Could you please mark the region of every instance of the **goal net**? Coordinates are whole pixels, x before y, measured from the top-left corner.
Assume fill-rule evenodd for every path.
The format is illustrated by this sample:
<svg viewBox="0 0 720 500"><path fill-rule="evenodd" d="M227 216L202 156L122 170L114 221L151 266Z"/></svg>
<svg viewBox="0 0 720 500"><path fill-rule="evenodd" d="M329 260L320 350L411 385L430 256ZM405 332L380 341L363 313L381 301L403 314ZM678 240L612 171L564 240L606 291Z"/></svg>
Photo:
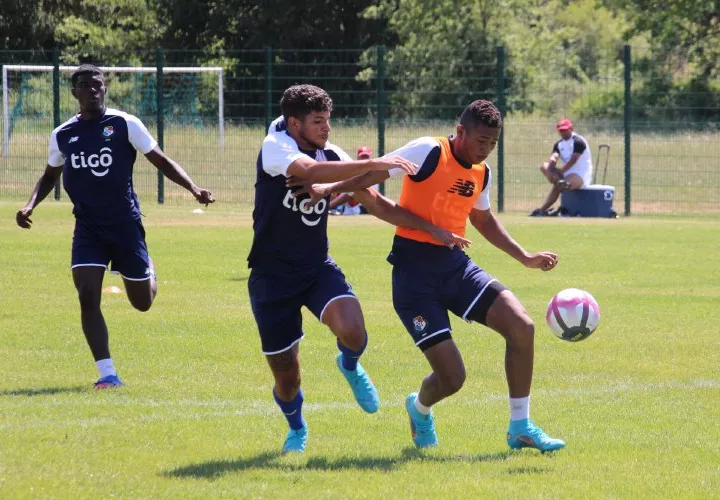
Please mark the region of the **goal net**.
<svg viewBox="0 0 720 500"><path fill-rule="evenodd" d="M78 111L77 103L70 93L70 75L78 66L59 66L60 76L59 94L55 97L53 87L53 66L37 65L3 65L2 73L2 154L7 159L15 148L18 155L25 156L36 152L24 151L35 143L38 135L47 136L54 127L53 116L55 100L59 103L61 123ZM217 143L222 151L224 144L223 68L219 67L164 67L163 72L162 113L164 136L171 130L191 128L205 136L217 136ZM151 129L157 131L159 114L157 93L158 83L156 67L102 67L109 89L106 98L106 105L138 116ZM47 155L45 145L40 156ZM39 144L46 145L47 137Z"/></svg>

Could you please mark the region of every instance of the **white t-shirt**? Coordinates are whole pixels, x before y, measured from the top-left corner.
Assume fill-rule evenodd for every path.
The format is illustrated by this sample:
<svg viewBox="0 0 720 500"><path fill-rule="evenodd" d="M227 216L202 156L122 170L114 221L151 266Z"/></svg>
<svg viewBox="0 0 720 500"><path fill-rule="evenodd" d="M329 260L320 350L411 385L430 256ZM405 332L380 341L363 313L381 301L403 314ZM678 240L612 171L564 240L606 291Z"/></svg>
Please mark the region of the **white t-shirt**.
<svg viewBox="0 0 720 500"><path fill-rule="evenodd" d="M581 154L575 164L568 170L562 174L566 177L571 174L575 174L583 178L584 185L589 185L592 181L592 161L590 148L585 138L573 132L571 137L567 140L561 139L554 144L553 149L553 153L557 153L565 165L575 153Z"/></svg>

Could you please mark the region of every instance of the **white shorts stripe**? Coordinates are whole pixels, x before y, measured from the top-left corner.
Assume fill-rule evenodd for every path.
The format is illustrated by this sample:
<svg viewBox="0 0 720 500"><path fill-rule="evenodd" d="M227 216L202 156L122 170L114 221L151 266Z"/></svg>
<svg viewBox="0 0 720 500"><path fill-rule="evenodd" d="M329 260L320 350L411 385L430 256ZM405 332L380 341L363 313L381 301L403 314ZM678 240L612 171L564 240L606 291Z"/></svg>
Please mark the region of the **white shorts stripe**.
<svg viewBox="0 0 720 500"><path fill-rule="evenodd" d="M414 344L418 346L429 339L442 333L446 332L450 332L452 330L449 328L445 328L431 334L428 336L423 338Z"/></svg>
<svg viewBox="0 0 720 500"><path fill-rule="evenodd" d="M83 263L85 264L80 264L72 265L70 269L74 269L78 267L102 267L106 269L107 269L107 265L103 264L91 263Z"/></svg>
<svg viewBox="0 0 720 500"><path fill-rule="evenodd" d="M498 280L493 278L489 281L485 285L478 294L464 313L462 317L463 320L468 321L466 317L469 312L470 312L477 302L489 285Z"/></svg>
<svg viewBox="0 0 720 500"><path fill-rule="evenodd" d="M323 322L323 318L325 311L330 304L334 301L338 299L347 297L356 299L357 301L357 296L350 294L342 294L344 295L339 295L334 297L327 302L323 308L320 314L319 319L322 323Z"/></svg>
<svg viewBox="0 0 720 500"><path fill-rule="evenodd" d="M133 281L144 281L152 279L150 278L152 277L148 275L148 276L141 278L130 278L125 276L118 272L117 274L119 274L124 280Z"/></svg>
<svg viewBox="0 0 720 500"><path fill-rule="evenodd" d="M278 350L279 351L267 352L263 351L264 356L265 355L272 355L281 353L291 349L291 348L299 342L304 338L303 334L300 338L291 343L288 347Z"/></svg>

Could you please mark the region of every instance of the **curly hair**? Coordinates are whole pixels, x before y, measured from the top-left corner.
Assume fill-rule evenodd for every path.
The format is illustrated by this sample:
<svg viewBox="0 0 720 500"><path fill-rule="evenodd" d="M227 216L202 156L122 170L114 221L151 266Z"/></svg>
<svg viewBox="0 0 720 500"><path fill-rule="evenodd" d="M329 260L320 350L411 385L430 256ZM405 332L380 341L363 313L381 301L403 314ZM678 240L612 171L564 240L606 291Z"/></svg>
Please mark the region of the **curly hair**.
<svg viewBox="0 0 720 500"><path fill-rule="evenodd" d="M481 124L493 128L501 128L503 124L502 116L497 108L492 102L485 100L476 100L467 106L461 115L460 120L460 124L467 128L473 128L477 125Z"/></svg>
<svg viewBox="0 0 720 500"><path fill-rule="evenodd" d="M290 87L286 89L281 99L280 104L281 110L286 122L290 116L297 118L303 119L312 112L332 112L333 103L332 100L325 90L313 85L304 84Z"/></svg>
<svg viewBox="0 0 720 500"><path fill-rule="evenodd" d="M104 74L102 70L96 66L91 64L82 64L72 73L71 80L73 87L76 87L77 81L81 75L99 75L104 81Z"/></svg>

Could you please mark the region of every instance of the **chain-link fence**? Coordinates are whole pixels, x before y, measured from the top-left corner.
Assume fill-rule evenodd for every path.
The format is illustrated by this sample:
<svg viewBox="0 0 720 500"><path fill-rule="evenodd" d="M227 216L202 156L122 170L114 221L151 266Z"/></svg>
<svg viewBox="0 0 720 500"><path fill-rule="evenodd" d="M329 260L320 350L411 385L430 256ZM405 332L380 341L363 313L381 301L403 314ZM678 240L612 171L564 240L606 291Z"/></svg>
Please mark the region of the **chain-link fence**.
<svg viewBox="0 0 720 500"><path fill-rule="evenodd" d="M488 160L494 170L494 206L500 210L527 211L540 205L550 188L537 168L549 158L554 143L559 137L553 126L559 117L572 118L576 132L588 139L596 168L596 183L616 186L615 208L621 213L720 213L720 90L718 82L673 84L664 68L654 68L643 49L616 54L587 54L583 62L565 59L560 49L551 79L533 78L516 70L512 56L500 48L491 56L467 57L461 61L425 61L380 47L369 50L329 51L264 49L228 52L220 56L198 51L152 51L108 57L116 65L106 70L109 91L106 104L140 116L170 156L177 160L199 184L213 189L222 203L252 203L257 154L268 123L280 113L279 101L284 89L296 83L313 83L326 89L334 100L332 141L353 154L359 145L369 146L380 156L419 136L451 134L461 110L471 101L480 97L494 101L505 115L504 131L499 146ZM26 200L45 165L49 132L77 112L69 82L72 66L80 61L66 60L61 52L0 52L3 80L0 168L0 200ZM163 183L150 163L140 159L134 172L135 187L144 202L180 203L190 201L190 195L172 183ZM392 180L385 188L390 196L397 198L400 184ZM126 68L117 62L128 60Z"/></svg>

